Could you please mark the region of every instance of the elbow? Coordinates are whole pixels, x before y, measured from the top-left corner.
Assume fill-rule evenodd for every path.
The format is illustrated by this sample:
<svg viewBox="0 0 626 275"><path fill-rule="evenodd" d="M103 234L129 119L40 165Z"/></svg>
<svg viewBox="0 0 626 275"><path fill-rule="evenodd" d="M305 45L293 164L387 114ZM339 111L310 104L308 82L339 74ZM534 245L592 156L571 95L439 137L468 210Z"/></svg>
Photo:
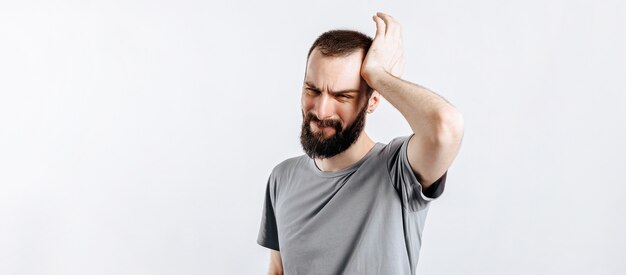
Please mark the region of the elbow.
<svg viewBox="0 0 626 275"><path fill-rule="evenodd" d="M464 121L463 117L460 112L453 107L450 107L438 112L436 122L437 120L437 132L436 136L439 144L452 145L458 145L461 143L464 133Z"/></svg>

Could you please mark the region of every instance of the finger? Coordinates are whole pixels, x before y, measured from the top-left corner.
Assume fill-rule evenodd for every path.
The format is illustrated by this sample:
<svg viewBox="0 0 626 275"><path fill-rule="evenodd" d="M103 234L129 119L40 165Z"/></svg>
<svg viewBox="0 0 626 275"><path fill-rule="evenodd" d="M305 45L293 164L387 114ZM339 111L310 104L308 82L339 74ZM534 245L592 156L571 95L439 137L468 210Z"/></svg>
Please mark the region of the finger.
<svg viewBox="0 0 626 275"><path fill-rule="evenodd" d="M377 16L381 18L384 22L386 26L385 33L386 34L396 34L398 31L399 25L397 21L389 15L381 12L377 12Z"/></svg>
<svg viewBox="0 0 626 275"><path fill-rule="evenodd" d="M377 12L376 15L382 19L386 25L392 24L393 22L394 21L392 17L386 14L381 12Z"/></svg>
<svg viewBox="0 0 626 275"><path fill-rule="evenodd" d="M373 15L373 20L375 21L377 29L376 32L375 38L381 36L379 37L384 37L386 30L386 26L382 18L379 17L375 15L374 17Z"/></svg>

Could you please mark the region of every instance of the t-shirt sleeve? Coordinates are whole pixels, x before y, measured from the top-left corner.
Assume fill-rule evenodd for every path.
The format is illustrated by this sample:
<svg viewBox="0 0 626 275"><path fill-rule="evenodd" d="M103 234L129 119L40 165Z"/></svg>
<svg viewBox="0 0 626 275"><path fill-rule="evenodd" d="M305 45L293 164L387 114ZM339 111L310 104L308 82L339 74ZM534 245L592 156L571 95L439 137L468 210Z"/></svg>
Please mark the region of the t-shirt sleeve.
<svg viewBox="0 0 626 275"><path fill-rule="evenodd" d="M275 186L272 182L273 178L271 175L267 184L265 195L265 200L263 208L262 219L258 236L257 241L258 244L267 248L279 251L279 244L278 237L277 226L274 208L275 194L274 190Z"/></svg>
<svg viewBox="0 0 626 275"><path fill-rule="evenodd" d="M447 175L447 171L436 181L424 191L409 163L407 154L408 142L412 135L404 137L399 137L394 139L388 144L385 152L388 156L388 167L392 183L400 195L402 200L403 206L410 211L417 211L426 207L429 202L441 196L444 190Z"/></svg>

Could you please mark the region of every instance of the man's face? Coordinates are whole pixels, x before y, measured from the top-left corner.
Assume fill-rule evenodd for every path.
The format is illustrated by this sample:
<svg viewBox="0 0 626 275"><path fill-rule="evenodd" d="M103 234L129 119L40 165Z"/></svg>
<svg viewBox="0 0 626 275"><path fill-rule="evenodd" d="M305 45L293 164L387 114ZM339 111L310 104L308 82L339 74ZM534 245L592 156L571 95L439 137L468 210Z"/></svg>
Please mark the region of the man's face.
<svg viewBox="0 0 626 275"><path fill-rule="evenodd" d="M322 55L316 48L309 57L302 94L302 105L303 121L301 135L301 143L305 152L312 158L329 158L338 154L349 148L358 138L363 129L365 122L365 115L368 107L366 97L366 85L359 74L364 51L358 51L347 56L331 57Z"/></svg>

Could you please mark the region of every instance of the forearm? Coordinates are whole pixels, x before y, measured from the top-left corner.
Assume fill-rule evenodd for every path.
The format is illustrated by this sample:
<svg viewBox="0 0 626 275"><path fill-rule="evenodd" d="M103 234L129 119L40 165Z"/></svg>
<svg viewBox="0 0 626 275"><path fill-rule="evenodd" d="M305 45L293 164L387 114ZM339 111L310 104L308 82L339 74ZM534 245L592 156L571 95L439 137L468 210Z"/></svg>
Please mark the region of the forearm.
<svg viewBox="0 0 626 275"><path fill-rule="evenodd" d="M449 129L455 127L448 127L460 120L460 115L456 109L443 98L431 91L419 85L398 78L386 72L381 72L367 77L368 83L373 89L377 91L399 111L407 121L415 134L427 139L434 141L442 136Z"/></svg>

